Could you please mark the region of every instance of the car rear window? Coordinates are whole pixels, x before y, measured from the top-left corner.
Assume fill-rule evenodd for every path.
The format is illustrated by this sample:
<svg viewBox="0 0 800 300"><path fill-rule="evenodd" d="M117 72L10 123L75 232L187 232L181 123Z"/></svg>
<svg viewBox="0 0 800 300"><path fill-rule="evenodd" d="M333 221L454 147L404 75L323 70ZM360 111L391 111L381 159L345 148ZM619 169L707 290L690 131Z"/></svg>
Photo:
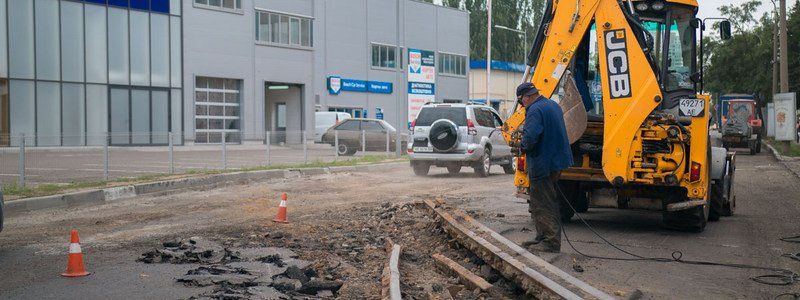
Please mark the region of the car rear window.
<svg viewBox="0 0 800 300"><path fill-rule="evenodd" d="M442 119L447 119L459 126L467 126L466 108L462 107L423 107L416 120L415 126L431 126L436 121Z"/></svg>

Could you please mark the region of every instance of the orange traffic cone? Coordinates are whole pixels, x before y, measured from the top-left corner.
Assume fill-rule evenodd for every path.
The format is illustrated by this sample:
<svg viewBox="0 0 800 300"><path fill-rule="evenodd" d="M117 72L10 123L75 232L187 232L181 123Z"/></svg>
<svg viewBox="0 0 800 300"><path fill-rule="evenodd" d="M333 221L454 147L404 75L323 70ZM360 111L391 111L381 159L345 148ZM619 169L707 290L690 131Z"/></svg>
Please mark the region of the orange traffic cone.
<svg viewBox="0 0 800 300"><path fill-rule="evenodd" d="M278 213L274 220L273 219L274 222L283 223L289 223L287 215L287 197L288 199L287 193L283 192L281 195L281 201L279 207Z"/></svg>
<svg viewBox="0 0 800 300"><path fill-rule="evenodd" d="M84 267L83 256L81 248L78 234L77 230L72 229L71 234L71 240L69 250L68 258L68 262L66 272L61 274L62 276L69 277L80 277L89 275L90 273L86 271Z"/></svg>

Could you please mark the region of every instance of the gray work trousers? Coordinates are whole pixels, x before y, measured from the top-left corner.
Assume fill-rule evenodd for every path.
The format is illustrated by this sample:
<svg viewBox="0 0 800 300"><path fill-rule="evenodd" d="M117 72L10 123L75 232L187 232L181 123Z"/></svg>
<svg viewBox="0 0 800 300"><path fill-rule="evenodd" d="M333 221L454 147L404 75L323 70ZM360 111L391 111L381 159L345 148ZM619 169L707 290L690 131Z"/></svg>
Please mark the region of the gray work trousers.
<svg viewBox="0 0 800 300"><path fill-rule="evenodd" d="M542 235L543 239L541 243L544 248L550 251L556 252L560 251L561 245L561 231L559 207L559 201L560 194L556 189L556 185L561 172L554 172L547 177L530 180L530 192L529 209L538 235Z"/></svg>

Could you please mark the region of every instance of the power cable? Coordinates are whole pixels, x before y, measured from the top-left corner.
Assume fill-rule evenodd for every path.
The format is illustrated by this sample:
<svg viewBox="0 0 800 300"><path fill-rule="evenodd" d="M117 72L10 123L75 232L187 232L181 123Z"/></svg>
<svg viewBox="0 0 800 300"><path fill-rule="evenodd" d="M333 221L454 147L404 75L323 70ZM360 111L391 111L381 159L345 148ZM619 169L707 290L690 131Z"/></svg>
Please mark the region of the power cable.
<svg viewBox="0 0 800 300"><path fill-rule="evenodd" d="M750 279L758 283L769 285L777 285L788 286L800 281L800 275L788 269L751 265L743 264L723 263L695 260L684 260L682 251L675 251L671 253L672 258L654 257L647 257L639 255L623 249L608 240L591 226L576 210L563 193L557 183L555 187L564 201L586 227L596 236L615 249L633 258L605 257L586 254L577 249L567 235L566 229L561 222L560 218L557 218L564 234L566 240L572 249L580 255L590 258L607 260L628 261L647 261L667 263L679 263L692 265L715 266L719 266L743 269L770 271L775 273L750 277ZM796 238L800 240L800 236L787 238L791 240Z"/></svg>

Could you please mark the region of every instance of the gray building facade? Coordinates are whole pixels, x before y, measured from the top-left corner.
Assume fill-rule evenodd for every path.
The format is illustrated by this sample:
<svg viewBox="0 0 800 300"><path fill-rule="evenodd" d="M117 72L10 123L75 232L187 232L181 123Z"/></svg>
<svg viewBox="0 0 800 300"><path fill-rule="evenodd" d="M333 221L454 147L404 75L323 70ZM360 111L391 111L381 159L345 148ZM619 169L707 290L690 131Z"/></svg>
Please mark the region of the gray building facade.
<svg viewBox="0 0 800 300"><path fill-rule="evenodd" d="M314 111L345 111L356 117L376 117L381 110L384 119L398 128L405 128L407 122L408 98L408 49L418 49L435 56L429 99L441 102L468 101L469 14L463 11L410 0L400 0L400 39L401 55L395 54L397 2L386 0L221 0L186 0L183 11L184 33L184 125L187 143L219 143L224 131L227 142L264 141L264 132L270 131L279 142L300 138L300 130L309 130L307 139L313 138ZM398 92L402 102L398 106Z"/></svg>
<svg viewBox="0 0 800 300"><path fill-rule="evenodd" d="M24 139L26 146L98 146L107 143L114 146L167 145L170 132L176 144L199 144L227 142L264 141L267 131L279 142L299 142L302 130L308 131L308 140L313 137L314 111L345 111L356 117L381 116L397 128L406 128L410 101L468 101L469 14L463 11L410 0L235 0L0 0L0 146L18 146ZM410 96L408 81L420 81ZM396 38L396 16L400 21L400 40ZM403 50L396 54L397 43Z"/></svg>
<svg viewBox="0 0 800 300"><path fill-rule="evenodd" d="M182 138L182 34L181 1L175 0L0 0L0 146L16 146L24 142L30 146L72 146L103 145L107 140L113 145L164 145L168 143L168 132L176 132L175 141L180 142Z"/></svg>

